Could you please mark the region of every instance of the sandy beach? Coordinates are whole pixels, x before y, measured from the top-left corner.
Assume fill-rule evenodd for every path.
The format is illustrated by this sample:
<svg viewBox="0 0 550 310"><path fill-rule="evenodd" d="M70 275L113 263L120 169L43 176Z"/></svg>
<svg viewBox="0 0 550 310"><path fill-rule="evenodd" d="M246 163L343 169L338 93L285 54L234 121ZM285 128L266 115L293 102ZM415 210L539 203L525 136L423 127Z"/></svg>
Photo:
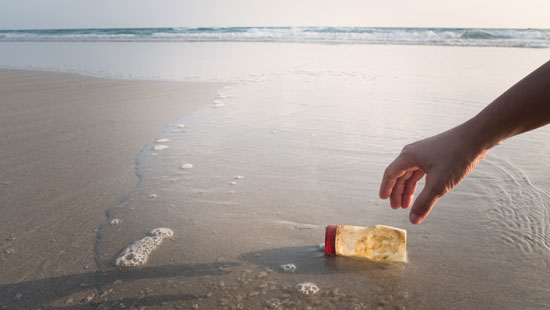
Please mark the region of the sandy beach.
<svg viewBox="0 0 550 310"><path fill-rule="evenodd" d="M550 310L550 99L550 1L378 1L124 0L116 1L2 1L0 7L0 310L439 310Z"/></svg>
<svg viewBox="0 0 550 310"><path fill-rule="evenodd" d="M108 80L69 74L28 71L0 70L0 204L2 212L0 219L0 308L5 309L34 309L56 299L87 281L94 292L93 274L96 269L94 254L98 226L106 220L105 209L118 203L139 181L135 174L135 158L144 145L153 141L157 135L184 113L194 110L210 101L218 84L167 82ZM63 281L54 281L64 276Z"/></svg>
<svg viewBox="0 0 550 310"><path fill-rule="evenodd" d="M404 145L443 130L470 118L516 81L547 60L547 49L487 47L244 42L0 42L0 67L34 68L81 73L102 78L63 73L0 70L0 204L0 307L7 309L336 309L546 309L550 304L550 288L546 278L550 254L549 127L518 136L493 149L470 177L441 201L422 225L411 225L406 210L393 210L377 197L382 172ZM327 224L367 226L381 224L407 229L408 263L384 264L324 255L320 246ZM121 253L136 241L144 240L159 228L166 234L140 267L117 267ZM320 289L316 295L304 295L297 287L309 281ZM281 265L295 264L295 272L285 272Z"/></svg>

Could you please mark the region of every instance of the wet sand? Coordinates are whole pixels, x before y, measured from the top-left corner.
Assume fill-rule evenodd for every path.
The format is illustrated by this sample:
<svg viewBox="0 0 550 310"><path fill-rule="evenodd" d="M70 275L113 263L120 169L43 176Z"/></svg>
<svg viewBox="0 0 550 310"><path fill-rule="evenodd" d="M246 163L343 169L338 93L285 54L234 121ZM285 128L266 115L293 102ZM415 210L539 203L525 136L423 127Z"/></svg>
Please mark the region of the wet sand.
<svg viewBox="0 0 550 310"><path fill-rule="evenodd" d="M77 288L95 293L94 282L96 268L94 253L98 227L106 220L105 209L118 203L138 182L135 172L135 158L144 145L155 140L155 136L184 113L194 110L210 101L219 85L215 83L195 83L152 81L132 81L100 79L71 74L28 71L0 70L0 307L7 309L32 309L56 302L56 298Z"/></svg>
<svg viewBox="0 0 550 310"><path fill-rule="evenodd" d="M103 225L97 249L97 261L105 275L101 277L102 289L112 294L98 300L115 307L120 297L126 306L151 309L191 308L195 305L202 309L413 309L541 309L548 303L548 287L542 275L548 263L546 236L548 194L536 179L530 180L531 171L518 163L521 157L508 160L509 147L532 151L528 143L548 141L548 130L543 130L518 138L491 152L471 177L439 203L426 222L421 225L409 224L406 210L395 211L377 197L380 176L395 152L413 136L424 136L479 110L486 102L479 93L471 92L471 101L460 96L463 88L448 82L453 77L427 61L422 73L441 73L441 78L415 78L419 69L401 70L398 78L388 75L388 60L381 57L381 64L367 72L343 71L339 65L331 71L300 70L276 74L258 74L219 91L209 106L185 115L159 136L168 148L156 152L150 143L136 159L137 169L142 181L123 203L108 210L110 218L121 220L118 225ZM323 241L325 225L334 223L364 226L382 223L408 230L409 263L404 264L381 264L339 257L325 257L317 245ZM152 254L144 269L122 274L113 261L125 247L159 227L167 227L174 231L174 238L163 242ZM303 282L314 282L320 290L316 295L303 295L296 288ZM397 111L409 111L430 121L425 128ZM472 50L442 49L437 56L448 59L450 54L468 53ZM502 84L488 81L484 91L497 93ZM490 78L497 70L487 65L487 74L478 74L479 79ZM284 272L279 266L292 263L298 268L292 273ZM166 276L153 277L155 270L166 270ZM456 75L468 75L470 70L461 68ZM408 88L394 91L394 85L404 85ZM431 87L417 94L426 84ZM176 124L184 123L183 132Z"/></svg>
<svg viewBox="0 0 550 310"><path fill-rule="evenodd" d="M256 43L208 43L140 44L13 44L15 56L2 59L11 64L27 64L62 70L69 68L96 75L183 79L197 75L198 79L231 81L231 86L212 90L203 107L189 113L179 111L131 152L127 166L134 166L141 182L122 199L104 203L91 189L73 195L76 207L89 192L98 209L105 210L89 228L89 239L97 238L88 270L73 262L72 256L45 242L21 243L18 250L47 253L48 264L20 267L31 271L0 287L10 308L81 309L325 309L548 309L550 289L546 276L550 260L548 169L549 127L517 137L494 149L465 182L444 198L423 225L409 224L406 210L395 211L377 197L380 175L404 144L448 128L472 116L513 83L548 59L544 49L511 49L414 46L334 45ZM325 257L319 248L326 224L372 225L384 224L408 230L408 263L387 265L336 257ZM151 242L155 248L144 267L117 268L117 255L162 227L169 228L174 236ZM109 143L109 149L92 156L88 160L122 160L113 150L135 132L129 130L114 138L107 125L98 127L99 144ZM51 207L48 215L59 209L63 216L41 216L63 228L77 226L83 212ZM41 148L49 147L60 156L71 151L66 136L55 141L56 133L67 133L62 124L73 119L65 114L59 128ZM71 192L61 189L41 191L36 203L47 203ZM87 161L67 158L48 165L36 158L38 168L60 169L72 162L85 165ZM316 295L302 295L295 287L304 282L314 282L320 289ZM94 181L104 176L91 163L85 177ZM39 277L37 270L58 266L59 272ZM5 264L15 278L19 259ZM288 273L279 268L284 264L296 264L296 271ZM110 58L87 61L99 50ZM71 235L75 247L91 245ZM73 50L73 58L59 59L64 50ZM24 223L23 215L9 224L12 228ZM15 240L2 240L3 246L19 242L20 236ZM67 91L60 89L57 99L66 97ZM49 53L35 53L37 46ZM5 117L18 124L16 117ZM77 119L72 127L81 128Z"/></svg>

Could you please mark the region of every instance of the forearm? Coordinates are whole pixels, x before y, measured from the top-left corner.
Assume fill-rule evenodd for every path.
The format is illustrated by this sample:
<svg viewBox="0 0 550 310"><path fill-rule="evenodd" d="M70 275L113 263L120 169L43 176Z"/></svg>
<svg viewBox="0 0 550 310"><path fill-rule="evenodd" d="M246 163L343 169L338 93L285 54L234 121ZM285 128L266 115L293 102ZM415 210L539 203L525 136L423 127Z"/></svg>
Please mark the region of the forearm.
<svg viewBox="0 0 550 310"><path fill-rule="evenodd" d="M532 130L550 123L550 61L549 61L527 76L505 92L495 100L477 115L463 125L468 129L476 141L481 150L487 150L496 145L500 144L506 139L519 134Z"/></svg>

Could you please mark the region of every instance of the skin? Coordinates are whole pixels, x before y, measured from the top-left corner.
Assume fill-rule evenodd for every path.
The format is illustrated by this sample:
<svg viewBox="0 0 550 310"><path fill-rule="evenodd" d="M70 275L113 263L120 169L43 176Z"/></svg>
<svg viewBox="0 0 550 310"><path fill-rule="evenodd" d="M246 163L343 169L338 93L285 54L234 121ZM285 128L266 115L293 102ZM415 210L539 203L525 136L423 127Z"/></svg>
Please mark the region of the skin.
<svg viewBox="0 0 550 310"><path fill-rule="evenodd" d="M535 129L550 123L550 60L517 83L496 99L478 114L466 122L439 134L407 145L403 148L399 156L386 168L381 184L379 195L381 199L390 198L390 204L393 209L408 208L413 200L418 181L425 176L426 180L424 187L414 202L409 215L411 223L416 224L423 222L439 199L453 189L471 173L492 147L500 144L510 137Z"/></svg>

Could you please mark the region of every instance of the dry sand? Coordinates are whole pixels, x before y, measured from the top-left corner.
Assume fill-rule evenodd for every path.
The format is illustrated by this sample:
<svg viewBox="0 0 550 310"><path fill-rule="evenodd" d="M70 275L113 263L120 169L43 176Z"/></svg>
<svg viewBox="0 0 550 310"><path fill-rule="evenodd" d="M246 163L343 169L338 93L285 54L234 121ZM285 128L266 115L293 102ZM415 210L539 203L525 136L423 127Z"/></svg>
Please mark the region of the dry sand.
<svg viewBox="0 0 550 310"><path fill-rule="evenodd" d="M70 74L28 71L0 70L0 307L7 309L34 309L53 292L68 290L82 283L82 278L72 283L70 275L87 274L91 276L95 270L94 251L98 226L105 221L105 208L118 204L121 198L134 187L138 180L134 173L136 154L168 125L182 115L211 101L219 84L154 81L132 81L101 79ZM55 283L43 279L65 279Z"/></svg>

